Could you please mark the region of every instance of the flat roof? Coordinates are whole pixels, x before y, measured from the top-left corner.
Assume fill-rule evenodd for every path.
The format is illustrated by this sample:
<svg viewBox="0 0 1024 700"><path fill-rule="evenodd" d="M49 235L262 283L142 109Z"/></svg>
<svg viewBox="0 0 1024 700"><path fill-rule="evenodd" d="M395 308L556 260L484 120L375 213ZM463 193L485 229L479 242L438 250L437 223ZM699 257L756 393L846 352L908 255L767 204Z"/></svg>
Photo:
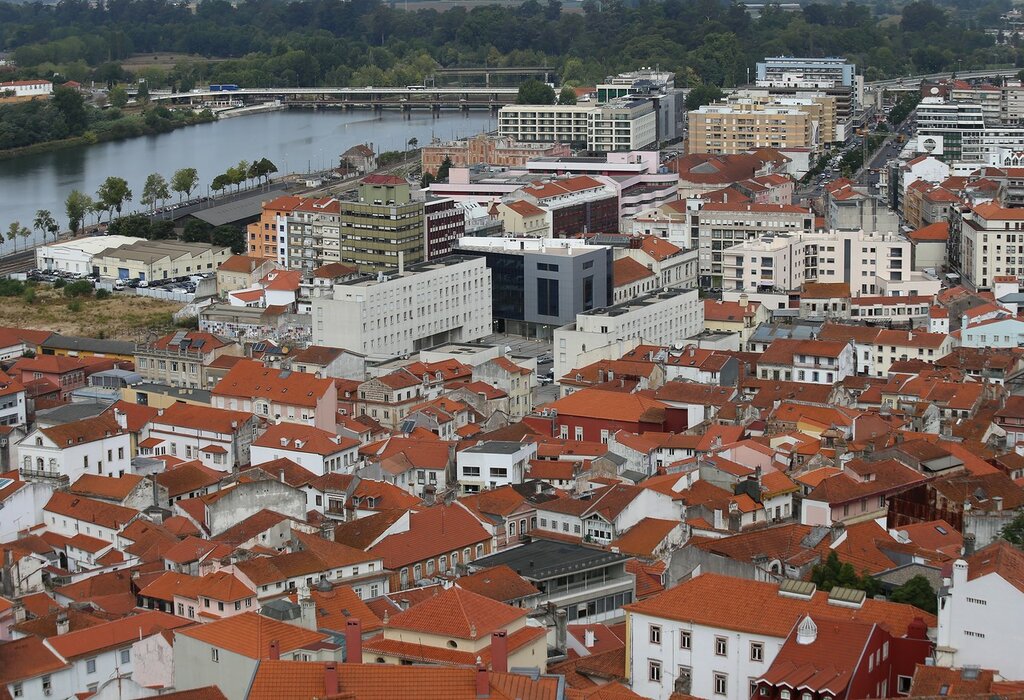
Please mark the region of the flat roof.
<svg viewBox="0 0 1024 700"><path fill-rule="evenodd" d="M612 306L580 312L578 316L616 316L638 308L646 307L678 296L696 290L674 287L629 300Z"/></svg>
<svg viewBox="0 0 1024 700"><path fill-rule="evenodd" d="M39 248L46 249L70 249L77 250L90 255L95 255L107 249L120 247L136 243L145 239L134 237L115 235L98 235L47 244Z"/></svg>
<svg viewBox="0 0 1024 700"><path fill-rule="evenodd" d="M391 268L374 275L365 275L359 278L345 281L337 284L338 287L370 287L390 281L440 269L462 263L480 260L477 256L465 255L450 255L431 261L414 263L404 266L404 272L399 272L397 268ZM379 275L383 275L385 279L379 279Z"/></svg>
<svg viewBox="0 0 1024 700"><path fill-rule="evenodd" d="M185 399L205 403L210 403L212 395L210 391L201 389L181 387L175 387L170 385L144 382L130 387L132 390L165 395L180 399Z"/></svg>
<svg viewBox="0 0 1024 700"><path fill-rule="evenodd" d="M45 342L40 345L45 348L62 349L66 350L129 355L133 356L135 352L135 344L130 341L123 341L72 336L67 336L54 333L50 335Z"/></svg>
<svg viewBox="0 0 1024 700"><path fill-rule="evenodd" d="M478 453L501 454L514 454L520 451L530 443L510 441L486 441L463 450L463 452Z"/></svg>
<svg viewBox="0 0 1024 700"><path fill-rule="evenodd" d="M607 551L570 543L547 540L535 540L530 543L475 560L471 564L477 568L487 568L505 564L525 578L537 581L603 567L630 559L631 557Z"/></svg>

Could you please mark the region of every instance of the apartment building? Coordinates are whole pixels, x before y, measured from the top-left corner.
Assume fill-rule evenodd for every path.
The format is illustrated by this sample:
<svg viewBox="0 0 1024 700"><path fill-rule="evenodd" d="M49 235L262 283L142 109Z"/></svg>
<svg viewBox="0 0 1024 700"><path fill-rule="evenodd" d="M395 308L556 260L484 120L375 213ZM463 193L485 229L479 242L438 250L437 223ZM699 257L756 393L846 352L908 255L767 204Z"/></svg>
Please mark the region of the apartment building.
<svg viewBox="0 0 1024 700"><path fill-rule="evenodd" d="M860 186L845 178L841 178L826 185L824 196L824 205L827 230L871 231L895 232L900 230L899 214L889 208L886 201L871 194L866 187Z"/></svg>
<svg viewBox="0 0 1024 700"><path fill-rule="evenodd" d="M324 265L339 261L341 243L340 222L341 203L331 196L322 198L302 198L288 216L284 265L292 269L309 272Z"/></svg>
<svg viewBox="0 0 1024 700"><path fill-rule="evenodd" d="M689 148L692 153L737 154L761 148L790 149L804 149L815 153L820 145L820 134L814 118L808 112L798 108L760 104L751 100L742 100L734 102L709 104L689 112L688 118L689 132Z"/></svg>
<svg viewBox="0 0 1024 700"><path fill-rule="evenodd" d="M499 135L521 142L547 142L568 144L572 147L605 152L638 150L657 144L657 115L652 100L625 97L600 105L506 105L499 110Z"/></svg>
<svg viewBox="0 0 1024 700"><path fill-rule="evenodd" d="M757 88L739 90L729 95L725 101L729 104L740 104L751 103L764 106L791 107L806 112L812 119L822 144L826 144L844 140L839 136L845 133L843 125L838 122L836 97L822 92L812 92L808 91L792 95L775 95L767 88Z"/></svg>
<svg viewBox="0 0 1024 700"><path fill-rule="evenodd" d="M421 148L421 156L422 172L436 175L438 169L447 157L453 167L470 167L476 165L488 165L500 167L518 168L523 166L529 161L539 158L571 156L571 149L564 143L542 143L520 142L506 136L499 136L491 134L479 134L466 139L449 141L437 140Z"/></svg>
<svg viewBox="0 0 1024 700"><path fill-rule="evenodd" d="M359 184L357 200L341 202L340 210L342 246L339 261L355 265L362 271L372 271L398 267L402 256L407 264L424 260L424 202L412 201L409 182L397 176L376 174L365 177Z"/></svg>
<svg viewBox="0 0 1024 700"><path fill-rule="evenodd" d="M792 205L708 203L690 212L690 242L687 247L698 248L700 283L707 286L722 286L724 251L739 243L770 233L796 234L813 232L815 217L810 209Z"/></svg>
<svg viewBox="0 0 1024 700"><path fill-rule="evenodd" d="M698 297L698 289L671 288L667 290L605 308L596 309L578 314L574 323L556 329L554 333L554 372L556 377L563 377L572 367L583 366L601 359L616 359L638 343L670 345L703 331L703 303Z"/></svg>
<svg viewBox="0 0 1024 700"><path fill-rule="evenodd" d="M722 287L729 290L752 291L775 289L786 291L800 289L805 282L845 283L853 296L884 294L889 288L913 285L906 293L917 295L931 291L934 286L912 267L911 242L900 234L832 231L806 234L773 234L742 242L724 250L722 256Z"/></svg>
<svg viewBox="0 0 1024 700"><path fill-rule="evenodd" d="M491 273L491 307L495 331L550 339L555 329L572 322L577 314L612 304L612 250L606 245L592 245L581 239L467 237L459 241L458 254L469 256L481 256Z"/></svg>
<svg viewBox="0 0 1024 700"><path fill-rule="evenodd" d="M491 332L492 291L491 274L484 259L464 256L450 256L433 261L401 267L388 273L381 272L375 277L365 277L335 285L332 292L312 300L313 344L334 347L344 347L374 358L387 358L411 353L446 342L461 342L479 339Z"/></svg>
<svg viewBox="0 0 1024 700"><path fill-rule="evenodd" d="M334 430L336 426L337 398L337 387L333 379L316 377L312 374L269 368L258 362L246 359L237 361L212 390L211 403L216 408L250 412L268 420L292 422L310 425L327 430Z"/></svg>
<svg viewBox="0 0 1024 700"><path fill-rule="evenodd" d="M1024 209L1006 208L995 202L989 202L972 207L964 206L954 207L951 218L947 251L950 266L959 272L964 282L975 289L991 289L997 276L1013 276L1024 280Z"/></svg>
<svg viewBox="0 0 1024 700"><path fill-rule="evenodd" d="M817 58L780 56L768 58L756 65L756 84L758 88L767 89L770 94L780 96L801 95L809 93L823 93L836 99L838 121L841 129L840 139L844 140L853 134L849 126L854 126L860 121L859 114L864 104L864 77L857 74L855 65L842 58Z"/></svg>
<svg viewBox="0 0 1024 700"><path fill-rule="evenodd" d="M242 348L231 339L199 331L187 331L181 330L161 337L151 343L137 344L135 352L136 358L135 368L145 381L177 387L198 388L207 388L214 383L213 378L207 376L206 370L213 361L222 356L242 356Z"/></svg>
<svg viewBox="0 0 1024 700"><path fill-rule="evenodd" d="M545 224L543 234L555 238L571 236L591 232L617 232L619 228L619 205L616 189L607 182L585 175L564 178L536 181L524 186L503 198L498 214L503 221L508 219L513 230L520 228L516 222L522 220L523 233L540 234L537 223L542 211ZM524 207L515 202L525 202L536 209Z"/></svg>
<svg viewBox="0 0 1024 700"><path fill-rule="evenodd" d="M466 234L466 214L464 209L460 207L456 201L450 198L429 197L424 203L423 231L425 259L432 260L450 255L459 239Z"/></svg>
<svg viewBox="0 0 1024 700"><path fill-rule="evenodd" d="M262 203L260 218L246 227L247 244L247 253L249 257L274 260L284 265L287 249L286 243L287 237L288 217L303 198L297 196L286 195Z"/></svg>

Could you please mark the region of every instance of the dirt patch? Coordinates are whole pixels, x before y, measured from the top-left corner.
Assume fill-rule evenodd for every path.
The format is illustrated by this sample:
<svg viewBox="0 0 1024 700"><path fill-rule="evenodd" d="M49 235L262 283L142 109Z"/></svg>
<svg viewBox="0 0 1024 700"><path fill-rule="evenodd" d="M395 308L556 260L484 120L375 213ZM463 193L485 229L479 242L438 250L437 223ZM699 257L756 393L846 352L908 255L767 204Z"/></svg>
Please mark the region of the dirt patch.
<svg viewBox="0 0 1024 700"><path fill-rule="evenodd" d="M154 67L164 69L170 69L179 63L202 62L220 62L228 59L220 58L211 58L195 55L169 52L165 53L156 53L136 54L121 62L122 67L128 70L137 70L148 67Z"/></svg>
<svg viewBox="0 0 1024 700"><path fill-rule="evenodd" d="M0 300L0 325L58 332L62 334L98 338L137 341L148 339L155 332L169 329L172 325L171 315L182 308L181 304L121 293L117 293L108 299L80 298L80 311L74 311L69 308L71 301L60 291L41 285L36 287L35 302L29 303L22 297L6 297Z"/></svg>

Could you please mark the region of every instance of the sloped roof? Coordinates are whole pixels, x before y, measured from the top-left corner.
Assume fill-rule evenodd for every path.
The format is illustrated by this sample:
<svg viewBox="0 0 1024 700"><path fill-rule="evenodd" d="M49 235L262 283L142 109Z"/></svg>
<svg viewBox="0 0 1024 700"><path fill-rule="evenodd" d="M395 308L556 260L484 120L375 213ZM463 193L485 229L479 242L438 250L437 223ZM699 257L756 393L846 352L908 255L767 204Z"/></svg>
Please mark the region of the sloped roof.
<svg viewBox="0 0 1024 700"><path fill-rule="evenodd" d="M251 659L259 659L268 657L270 640L276 641L282 653L321 644L330 638L326 635L251 612L245 612L241 614L176 631L176 635L183 635L206 643L214 647L235 653Z"/></svg>
<svg viewBox="0 0 1024 700"><path fill-rule="evenodd" d="M472 639L487 638L493 631L502 629L526 615L526 609L511 606L458 586L453 586L430 599L390 618L388 628L416 631L462 639Z"/></svg>
<svg viewBox="0 0 1024 700"><path fill-rule="evenodd" d="M467 590L497 601L504 602L539 595L540 591L532 584L514 571L508 565L497 565L457 579L456 585Z"/></svg>

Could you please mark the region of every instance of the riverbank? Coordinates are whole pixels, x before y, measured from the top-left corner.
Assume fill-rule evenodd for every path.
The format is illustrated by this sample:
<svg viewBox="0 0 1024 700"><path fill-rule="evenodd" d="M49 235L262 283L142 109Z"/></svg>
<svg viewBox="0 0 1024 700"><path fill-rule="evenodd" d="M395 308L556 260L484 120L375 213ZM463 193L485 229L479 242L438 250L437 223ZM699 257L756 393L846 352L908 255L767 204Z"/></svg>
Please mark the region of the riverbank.
<svg viewBox="0 0 1024 700"><path fill-rule="evenodd" d="M160 121L154 122L141 114L127 116L109 123L103 129L86 131L83 135L54 141L46 141L11 149L0 150L0 161L26 156L43 154L72 148L135 138L141 136L151 136L169 132L183 127L209 123L217 120L217 115L207 110L192 113L172 112L171 115L186 115L179 119L160 118Z"/></svg>

